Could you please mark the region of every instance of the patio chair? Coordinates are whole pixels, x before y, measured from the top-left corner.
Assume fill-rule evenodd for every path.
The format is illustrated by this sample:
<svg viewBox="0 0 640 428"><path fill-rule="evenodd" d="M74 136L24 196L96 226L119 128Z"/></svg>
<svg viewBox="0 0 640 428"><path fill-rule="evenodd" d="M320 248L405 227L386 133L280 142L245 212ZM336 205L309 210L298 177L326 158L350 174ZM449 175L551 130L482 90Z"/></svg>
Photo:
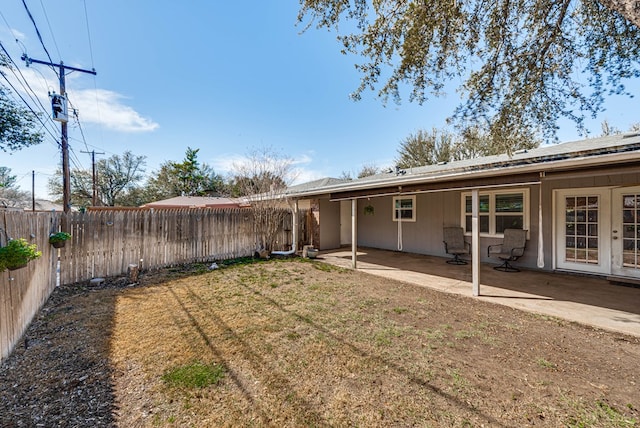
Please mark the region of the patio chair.
<svg viewBox="0 0 640 428"><path fill-rule="evenodd" d="M470 244L464 240L464 232L462 227L444 227L443 232L445 251L448 254L453 255L453 259L447 260L447 264L466 265L468 262L460 258L460 255L469 254L470 250Z"/></svg>
<svg viewBox="0 0 640 428"><path fill-rule="evenodd" d="M495 257L501 260L502 264L494 267L494 269L505 272L517 272L521 271L513 266L509 263L516 260L524 255L526 243L527 230L519 229L505 229L503 242L502 244L490 245L488 248L488 257Z"/></svg>

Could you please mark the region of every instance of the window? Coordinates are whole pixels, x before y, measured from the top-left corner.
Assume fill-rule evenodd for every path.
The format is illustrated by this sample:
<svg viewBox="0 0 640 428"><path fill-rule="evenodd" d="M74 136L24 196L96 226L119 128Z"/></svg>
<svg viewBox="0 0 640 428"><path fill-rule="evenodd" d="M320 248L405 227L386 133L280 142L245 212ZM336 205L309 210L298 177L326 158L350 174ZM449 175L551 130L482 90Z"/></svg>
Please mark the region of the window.
<svg viewBox="0 0 640 428"><path fill-rule="evenodd" d="M479 198L479 217L480 233L485 236L502 235L505 229L509 228L524 229L529 229L529 216L528 212L529 198L529 189L487 192L480 193ZM462 220L466 233L470 233L472 229L472 197L470 193L463 193L462 196L463 207Z"/></svg>
<svg viewBox="0 0 640 428"><path fill-rule="evenodd" d="M394 196L393 199L393 221L397 221L401 218L401 221L405 222L409 221L414 222L416 221L415 212L415 196Z"/></svg>

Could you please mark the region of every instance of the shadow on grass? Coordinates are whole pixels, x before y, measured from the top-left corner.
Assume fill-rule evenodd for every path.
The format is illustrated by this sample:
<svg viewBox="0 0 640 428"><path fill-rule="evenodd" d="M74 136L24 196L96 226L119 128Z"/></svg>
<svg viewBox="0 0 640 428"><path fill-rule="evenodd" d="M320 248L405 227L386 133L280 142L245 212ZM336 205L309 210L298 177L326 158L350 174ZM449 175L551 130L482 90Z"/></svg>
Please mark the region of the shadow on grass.
<svg viewBox="0 0 640 428"><path fill-rule="evenodd" d="M271 389L269 393L275 396L287 394L291 404L303 418L306 425L325 425L330 424L312 404L303 397L296 393L288 377L275 371L272 365L262 356L254 351L251 346L245 341L191 288L187 287L190 300L197 302L198 310L206 313L208 318L214 321L223 332L222 335L232 339L242 351L234 355L239 356L252 365L256 370L267 374L268 378L261 380L262 384ZM369 360L395 371L419 387L427 389L466 413L475 415L491 424L491 426L501 427L506 426L493 417L484 413L469 403L460 399L431 383L425 378L417 377L404 367L395 361L368 352L351 343L322 325L315 322L308 317L286 308L283 304L265 295L258 289L242 283L247 292L261 299L266 306L272 307L284 314L304 324L343 345L358 357ZM213 353L228 367L230 362L223 359L221 350L216 347L211 339L177 294L172 290L172 294L190 320L192 325ZM248 401L255 407L256 401L244 386L239 374L229 371L231 377ZM259 413L264 422L269 420L264 411L260 408Z"/></svg>
<svg viewBox="0 0 640 428"><path fill-rule="evenodd" d="M271 389L270 393L276 396L286 394L289 405L300 415L304 415L304 425L328 425L327 421L303 398L293 392L293 388L287 377L276 372L268 363L264 357L253 351L252 347L235 333L223 319L216 314L206 302L189 287L186 287L191 298L196 301L200 310L206 313L210 319L214 321L225 337L231 338L242 348L241 356L256 369L268 374L269 379L262 382L266 388ZM244 397L250 404L252 409L257 412L263 423L268 424L271 418L267 412L259 407L258 403L247 389L238 373L231 369L232 363L224 358L223 354L215 345L213 341L190 311L182 300L173 289L168 289L200 337L221 364L225 366L227 374L241 392Z"/></svg>

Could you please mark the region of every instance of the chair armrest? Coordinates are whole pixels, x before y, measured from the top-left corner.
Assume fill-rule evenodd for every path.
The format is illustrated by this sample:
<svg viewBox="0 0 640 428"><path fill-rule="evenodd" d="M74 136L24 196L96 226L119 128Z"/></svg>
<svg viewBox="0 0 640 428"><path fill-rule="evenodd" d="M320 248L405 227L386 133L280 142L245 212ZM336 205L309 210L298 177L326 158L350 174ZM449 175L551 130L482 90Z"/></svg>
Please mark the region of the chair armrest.
<svg viewBox="0 0 640 428"><path fill-rule="evenodd" d="M525 247L518 247L516 248L512 248L511 251L511 257L522 257L524 253Z"/></svg>
<svg viewBox="0 0 640 428"><path fill-rule="evenodd" d="M443 241L444 246L445 250L445 253L448 253L448 249L447 242L445 241Z"/></svg>
<svg viewBox="0 0 640 428"><path fill-rule="evenodd" d="M487 249L487 256L490 257L492 252L492 250L491 252L492 248L495 248L500 247L501 250L502 248L502 244L496 244L492 245L489 245ZM493 251L494 253L498 253L501 251Z"/></svg>

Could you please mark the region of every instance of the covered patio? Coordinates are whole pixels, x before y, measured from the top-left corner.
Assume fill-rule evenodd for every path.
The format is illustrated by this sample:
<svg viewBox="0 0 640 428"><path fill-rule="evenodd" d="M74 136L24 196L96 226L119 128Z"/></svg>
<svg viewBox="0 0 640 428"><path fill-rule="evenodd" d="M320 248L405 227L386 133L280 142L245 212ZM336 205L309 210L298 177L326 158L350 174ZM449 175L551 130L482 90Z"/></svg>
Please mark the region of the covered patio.
<svg viewBox="0 0 640 428"><path fill-rule="evenodd" d="M476 298L544 315L556 317L606 330L623 333L640 337L640 288L613 284L601 277L527 270L516 273L506 273L493 270L494 265L482 263L480 267L481 271L480 295ZM472 264L456 266L445 263L447 258L402 252L359 247L357 251L357 269L364 272L464 296L472 297ZM328 263L346 268L352 268L352 248L322 251L318 258Z"/></svg>

